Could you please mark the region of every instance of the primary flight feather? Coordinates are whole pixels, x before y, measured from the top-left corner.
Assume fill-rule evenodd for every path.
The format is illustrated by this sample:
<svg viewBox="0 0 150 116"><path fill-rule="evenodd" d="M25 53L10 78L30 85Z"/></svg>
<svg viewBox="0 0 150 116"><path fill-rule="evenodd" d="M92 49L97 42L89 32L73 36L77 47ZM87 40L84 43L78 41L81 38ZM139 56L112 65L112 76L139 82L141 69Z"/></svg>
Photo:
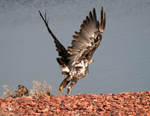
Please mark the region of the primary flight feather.
<svg viewBox="0 0 150 116"><path fill-rule="evenodd" d="M60 57L58 58L57 59L57 63L58 62L62 70L62 74L65 78L62 82L59 87L58 94L63 93L62 89L66 87L67 88L67 92L70 96L71 89L77 82L80 79L86 76L89 72L88 68L89 64L94 60L91 60L91 58L93 55L93 54L100 44L105 27L106 21L106 15L103 11L103 7L102 6L100 16L101 20L100 24L99 21L97 19L95 8L93 8L93 14L90 10L89 14L80 26L81 28L79 32L75 32L75 35L73 35L72 46L69 46L67 50L59 41L55 36L51 30L48 25L48 21L46 16L46 12L45 11L45 16L44 18L39 10L40 15L44 22L49 32L53 38L58 52ZM70 87L67 86L67 84L71 81Z"/></svg>

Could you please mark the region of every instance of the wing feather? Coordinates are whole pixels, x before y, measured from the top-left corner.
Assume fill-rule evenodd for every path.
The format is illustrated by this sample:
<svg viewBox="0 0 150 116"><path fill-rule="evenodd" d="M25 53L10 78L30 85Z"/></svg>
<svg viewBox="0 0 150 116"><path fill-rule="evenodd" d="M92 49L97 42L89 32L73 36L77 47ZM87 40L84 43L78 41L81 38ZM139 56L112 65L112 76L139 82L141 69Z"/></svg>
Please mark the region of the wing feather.
<svg viewBox="0 0 150 116"><path fill-rule="evenodd" d="M56 37L51 30L48 25L48 19L46 17L46 13L45 11L45 16L44 18L42 14L39 10L39 13L45 24L49 33L50 33L54 40L55 44L57 48L56 50L58 51L59 55L60 57L61 55L61 59L63 62L64 63L67 65L68 64L68 60L67 57L71 54L68 54L67 50L65 48L59 41ZM59 62L58 61L58 63L59 63Z"/></svg>
<svg viewBox="0 0 150 116"><path fill-rule="evenodd" d="M90 59L95 51L99 45L101 41L103 33L105 28L106 19L106 15L107 14L103 13L103 8L102 6L101 13L101 22L100 24L98 20L97 22L97 18L95 8L94 8L92 13L90 10L89 14L83 22L80 27L81 27L80 31L79 32L75 32L76 35L73 35L73 38L76 40L72 40L72 46L70 47L68 47L68 53L71 54L68 58L69 59L70 59L68 66L72 66L81 61L83 58Z"/></svg>
<svg viewBox="0 0 150 116"><path fill-rule="evenodd" d="M39 10L40 15L44 22L47 28L49 33L50 33L53 38L57 48L56 50L59 52L59 56L61 56L61 62L63 62L70 67L79 62L83 59L87 59L89 60L92 56L95 51L99 45L101 41L103 33L105 28L106 20L106 15L107 14L103 13L103 8L102 6L101 12L101 16L100 17L101 21L99 24L99 21L97 19L95 8L94 8L92 13L90 10L89 15L90 16L86 16L86 18L83 22L80 27L81 27L80 31L79 32L75 32L75 35L73 35L74 40L72 40L72 46L68 47L68 50L66 50L64 46L58 40L50 29L48 25L48 21L46 18L46 12L44 18Z"/></svg>

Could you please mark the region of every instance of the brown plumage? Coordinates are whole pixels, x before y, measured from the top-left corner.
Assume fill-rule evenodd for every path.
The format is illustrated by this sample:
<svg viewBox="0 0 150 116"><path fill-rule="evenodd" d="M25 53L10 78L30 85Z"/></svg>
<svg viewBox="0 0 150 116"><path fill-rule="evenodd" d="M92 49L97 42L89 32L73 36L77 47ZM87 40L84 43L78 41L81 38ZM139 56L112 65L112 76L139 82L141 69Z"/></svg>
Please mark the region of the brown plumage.
<svg viewBox="0 0 150 116"><path fill-rule="evenodd" d="M75 32L75 35L73 35L74 40L72 40L72 46L69 46L67 50L66 49L59 41L55 36L51 30L48 25L48 21L46 17L46 12L44 18L39 10L40 15L44 22L49 32L53 38L57 48L56 50L58 51L60 57L58 58L57 59L58 62L62 70L62 74L65 78L60 85L58 90L59 94L62 93L62 89L66 87L68 89L67 92L69 95L72 87L76 84L78 80L88 75L89 70L88 69L88 65L92 62L91 58L93 55L93 54L97 48L100 44L105 27L106 21L106 15L107 14L103 13L103 8L102 6L101 13L101 20L100 24L98 20L97 20L95 8L93 9L93 13L91 12L89 12L89 14L80 26L81 28L79 32ZM70 87L67 87L67 84L71 81Z"/></svg>

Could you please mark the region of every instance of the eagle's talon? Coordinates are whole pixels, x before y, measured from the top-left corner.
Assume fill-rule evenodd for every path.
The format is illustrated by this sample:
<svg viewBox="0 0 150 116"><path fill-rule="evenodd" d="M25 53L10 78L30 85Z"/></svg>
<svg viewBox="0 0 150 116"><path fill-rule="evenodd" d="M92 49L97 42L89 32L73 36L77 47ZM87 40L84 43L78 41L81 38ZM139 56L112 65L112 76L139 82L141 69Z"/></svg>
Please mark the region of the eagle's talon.
<svg viewBox="0 0 150 116"><path fill-rule="evenodd" d="M69 94L70 96L71 88L71 87L66 86L67 90L67 94Z"/></svg>
<svg viewBox="0 0 150 116"><path fill-rule="evenodd" d="M60 97L61 93L63 93L62 88L62 87L59 87L59 91L58 89L57 94L58 92Z"/></svg>

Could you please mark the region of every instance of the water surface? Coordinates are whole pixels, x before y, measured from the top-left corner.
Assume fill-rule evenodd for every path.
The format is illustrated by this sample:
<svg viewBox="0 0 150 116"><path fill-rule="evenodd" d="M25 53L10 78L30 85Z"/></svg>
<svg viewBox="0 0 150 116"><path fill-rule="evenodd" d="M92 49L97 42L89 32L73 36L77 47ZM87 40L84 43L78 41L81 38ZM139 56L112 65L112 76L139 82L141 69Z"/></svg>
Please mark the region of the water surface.
<svg viewBox="0 0 150 116"><path fill-rule="evenodd" d="M95 7L99 18L101 7L102 5L106 14L106 28L104 33L102 42L92 58L95 62L89 65L90 74L79 81L76 86L72 89L72 95L80 93L91 93L95 94L108 93L134 92L139 91L147 91L150 87L150 38L150 13L149 15L150 7L150 1L148 0L143 1L139 0L125 1L121 0L111 1L105 1L101 0L97 2L90 0L86 1L74 0L70 1L66 0L59 1L55 0L49 1L48 0L40 1L35 0L31 1L27 0L21 1L8 1L2 0L0 3L0 9L1 13L0 18L0 80L0 95L2 96L4 89L1 85L9 85L12 91L19 84L24 84L29 90L33 88L32 80L37 80L43 83L45 81L53 87L52 94L57 95L57 91L60 84L64 78L61 74L61 70L56 60L58 56L52 37L49 34L41 18L38 13L38 9L43 13L47 10L47 17L49 17L49 25L56 36L65 47L70 46L74 31L79 31L80 25L90 11ZM66 93L66 89L63 89L64 93Z"/></svg>

